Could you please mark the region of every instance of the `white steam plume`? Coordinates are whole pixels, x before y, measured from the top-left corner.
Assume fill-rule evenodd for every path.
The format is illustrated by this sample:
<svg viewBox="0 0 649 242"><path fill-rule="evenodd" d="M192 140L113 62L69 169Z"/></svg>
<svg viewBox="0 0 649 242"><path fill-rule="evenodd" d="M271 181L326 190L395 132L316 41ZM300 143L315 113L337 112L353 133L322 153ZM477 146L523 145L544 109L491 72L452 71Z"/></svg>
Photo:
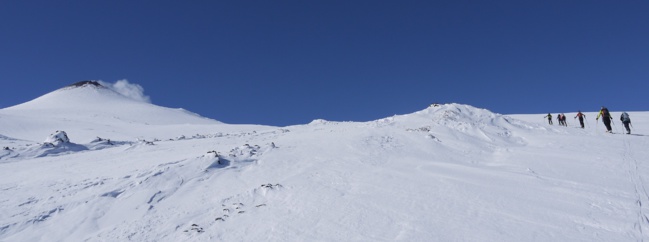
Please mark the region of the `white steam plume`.
<svg viewBox="0 0 649 242"><path fill-rule="evenodd" d="M125 78L114 83L109 83L101 81L100 80L100 84L117 92L125 96L135 100L150 103L150 97L145 95L144 94L144 90L142 86L133 83L129 83Z"/></svg>

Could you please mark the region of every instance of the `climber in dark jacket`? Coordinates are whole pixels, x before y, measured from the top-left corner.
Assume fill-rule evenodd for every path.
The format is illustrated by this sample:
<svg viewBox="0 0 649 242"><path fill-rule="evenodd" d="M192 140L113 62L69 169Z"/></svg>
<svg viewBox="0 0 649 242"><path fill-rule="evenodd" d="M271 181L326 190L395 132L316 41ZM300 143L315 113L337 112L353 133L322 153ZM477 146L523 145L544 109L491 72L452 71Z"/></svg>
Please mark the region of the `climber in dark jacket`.
<svg viewBox="0 0 649 242"><path fill-rule="evenodd" d="M582 113L580 112L582 111L578 111L577 116L576 114L575 118L579 118L579 120L582 130L584 127L584 119L585 115Z"/></svg>
<svg viewBox="0 0 649 242"><path fill-rule="evenodd" d="M553 124L552 120L552 116L549 112L548 115L547 115L543 118L548 118L548 121L551 126Z"/></svg>
<svg viewBox="0 0 649 242"><path fill-rule="evenodd" d="M603 121L603 122L606 127L608 133L612 133L611 122L612 118L607 108L603 106L602 106L598 115L596 118L596 122L601 116Z"/></svg>
<svg viewBox="0 0 649 242"><path fill-rule="evenodd" d="M629 125L630 127L631 122L630 118L628 114L629 113L623 112L620 118L620 119L624 125L625 129L627 130L627 134L630 134L631 131Z"/></svg>

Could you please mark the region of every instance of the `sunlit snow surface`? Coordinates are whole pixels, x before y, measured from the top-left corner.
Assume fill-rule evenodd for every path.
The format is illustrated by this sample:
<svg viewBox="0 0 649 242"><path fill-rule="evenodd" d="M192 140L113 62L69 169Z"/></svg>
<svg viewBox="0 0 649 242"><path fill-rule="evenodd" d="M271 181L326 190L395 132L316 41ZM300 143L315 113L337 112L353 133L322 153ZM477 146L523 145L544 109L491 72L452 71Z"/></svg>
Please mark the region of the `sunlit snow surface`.
<svg viewBox="0 0 649 242"><path fill-rule="evenodd" d="M631 136L624 134L619 118L622 110L612 110L615 134L607 134L602 124L594 121L596 113L587 113L587 128L578 128L574 113L567 113L569 127L549 126L543 115L502 115L468 105L448 104L369 122L339 122L316 120L308 124L283 127L225 124L184 111L130 100L95 86L58 90L28 103L0 110L0 241L639 241L649 238L649 112L629 112L634 126ZM54 144L43 142L57 131L65 131L70 142Z"/></svg>

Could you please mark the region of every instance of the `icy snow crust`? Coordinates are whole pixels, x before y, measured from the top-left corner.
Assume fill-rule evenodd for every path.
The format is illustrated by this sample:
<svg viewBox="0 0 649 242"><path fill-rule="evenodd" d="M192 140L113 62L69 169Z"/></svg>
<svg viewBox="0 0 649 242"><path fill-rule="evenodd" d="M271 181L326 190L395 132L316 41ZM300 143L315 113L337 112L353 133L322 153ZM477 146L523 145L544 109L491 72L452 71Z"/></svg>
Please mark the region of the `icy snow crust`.
<svg viewBox="0 0 649 242"><path fill-rule="evenodd" d="M630 112L636 135L605 134L602 125L594 122L595 113L585 113L590 120L586 129L577 128L571 119L569 127L549 126L542 115L502 115L467 105L449 104L369 122L337 122L317 120L309 124L284 127L224 124L175 110L127 101L95 88L64 96L54 93L22 105L0 110L0 146L10 148L0 150L0 241L635 241L649 239L649 194L647 189L648 159L649 112ZM39 142L57 130L65 131L71 144L84 148L51 154ZM620 123L615 120L617 132L622 132ZM87 102L74 101L82 95Z"/></svg>

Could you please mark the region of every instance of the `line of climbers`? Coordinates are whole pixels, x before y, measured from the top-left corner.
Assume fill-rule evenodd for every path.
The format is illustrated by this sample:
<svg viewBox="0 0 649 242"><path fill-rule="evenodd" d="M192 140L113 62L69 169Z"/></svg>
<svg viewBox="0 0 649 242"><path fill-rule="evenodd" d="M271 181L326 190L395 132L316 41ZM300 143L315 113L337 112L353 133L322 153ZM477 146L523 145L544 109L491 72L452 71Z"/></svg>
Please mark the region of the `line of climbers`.
<svg viewBox="0 0 649 242"><path fill-rule="evenodd" d="M604 124L606 128L608 133L612 133L611 123L612 117L609 111L606 107L602 106L596 118L596 122L601 117ZM631 121L628 113L624 111L621 115L620 119L624 126L627 132L625 133L630 134L631 130L630 129ZM563 126L567 126L566 120L566 116L562 113L558 114L557 118L559 125ZM573 118L577 119L578 117L582 129L584 126L584 119L587 116L580 111L578 111L577 115ZM552 116L549 112L544 118L547 118L550 125L554 124L552 123Z"/></svg>

